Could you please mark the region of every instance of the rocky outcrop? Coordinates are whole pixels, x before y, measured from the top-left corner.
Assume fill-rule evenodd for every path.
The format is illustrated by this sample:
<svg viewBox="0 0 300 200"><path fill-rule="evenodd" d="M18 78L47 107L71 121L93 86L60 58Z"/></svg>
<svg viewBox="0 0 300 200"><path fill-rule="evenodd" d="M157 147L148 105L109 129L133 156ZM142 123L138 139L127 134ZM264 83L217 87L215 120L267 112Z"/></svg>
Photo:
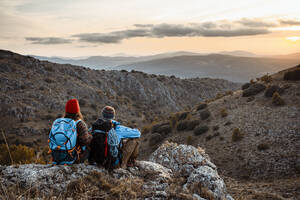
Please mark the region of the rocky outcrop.
<svg viewBox="0 0 300 200"><path fill-rule="evenodd" d="M150 160L151 161L158 163L172 170L175 175L184 177L188 180L183 186L187 192L191 192L203 198L212 199L231 199L230 195L227 194L225 184L222 178L218 174L216 167L210 160L207 154L200 148L196 149L194 146L178 145L175 143L169 143L165 143L159 148L151 155Z"/></svg>
<svg viewBox="0 0 300 200"><path fill-rule="evenodd" d="M143 194L136 197L139 199L161 199L176 198L181 195L188 199L233 199L226 191L226 187L223 180L219 176L215 165L211 163L208 156L202 149L189 146L166 142L153 153L149 161L137 161L136 166L126 169L116 169L110 174L105 170L96 166L80 164L69 166L56 166L31 164L16 166L1 166L1 184L7 187L18 184L22 188L36 188L45 195L51 195L55 196L59 195L74 196L74 194L66 194L65 191L77 180L87 176L92 173L100 173L108 175L112 178L119 180L131 179L136 180L142 180L141 187ZM174 198L174 187L182 188L176 191L178 196ZM176 182L179 178L183 181Z"/></svg>

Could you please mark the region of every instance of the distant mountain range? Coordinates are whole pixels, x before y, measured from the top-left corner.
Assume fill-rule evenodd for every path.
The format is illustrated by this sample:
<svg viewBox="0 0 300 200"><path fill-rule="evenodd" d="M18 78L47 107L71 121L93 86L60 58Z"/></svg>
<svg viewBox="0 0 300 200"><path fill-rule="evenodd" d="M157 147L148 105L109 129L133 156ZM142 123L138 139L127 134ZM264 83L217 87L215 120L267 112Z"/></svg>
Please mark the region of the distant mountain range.
<svg viewBox="0 0 300 200"><path fill-rule="evenodd" d="M300 53L296 53L287 55L267 56L263 57L246 51L224 51L217 54L202 54L183 51L173 52L147 56L133 57L135 56L93 56L82 59L70 59L55 57L50 57L32 56L38 59L63 64L68 64L79 65L95 69L118 70L137 70L152 74L173 75L182 78L208 77L215 78L220 78L236 82L245 82L268 73L274 73L300 63Z"/></svg>

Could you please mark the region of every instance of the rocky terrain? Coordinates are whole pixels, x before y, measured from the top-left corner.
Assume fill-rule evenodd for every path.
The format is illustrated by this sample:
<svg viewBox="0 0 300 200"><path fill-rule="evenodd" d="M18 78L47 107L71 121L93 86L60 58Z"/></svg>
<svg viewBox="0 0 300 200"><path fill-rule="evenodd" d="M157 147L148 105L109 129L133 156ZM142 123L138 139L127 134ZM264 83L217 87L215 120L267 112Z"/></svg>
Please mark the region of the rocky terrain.
<svg viewBox="0 0 300 200"><path fill-rule="evenodd" d="M300 198L300 85L300 67L296 66L287 70L282 71L271 76L264 76L244 85L242 89L198 104L191 109L172 114L164 120L149 125L144 128L144 144L142 152L145 157L158 145L165 140L202 147L210 156L212 160L218 167L220 174L226 178L230 191L239 191L235 194L244 194L240 196L232 196L247 199L253 199L248 195L256 193L262 199L282 199L287 198L296 199Z"/></svg>
<svg viewBox="0 0 300 200"><path fill-rule="evenodd" d="M117 120L119 120L125 125L139 127L155 118L161 117L166 113L178 111L196 103L215 96L219 93L236 89L241 85L227 81L218 79L201 79L197 78L193 79L181 79L174 77L151 75L140 72L94 70L77 66L56 64L45 61L40 61L28 56L24 56L7 51L0 50L0 77L1 91L0 100L1 104L0 125L5 132L8 140L10 144L24 144L28 146L42 143L46 144L48 132L54 119L62 115L64 111L64 106L67 100L74 97L79 99L81 110L86 120L89 124L96 120L102 108L106 105L111 105L115 107L117 112ZM3 143L2 136L0 141Z"/></svg>
<svg viewBox="0 0 300 200"><path fill-rule="evenodd" d="M69 189L84 199L93 194L100 198L133 198L202 199L221 199L222 195L230 199L225 189L236 199L300 199L300 65L284 70L272 75L266 75L241 85L218 79L181 79L174 77L151 75L139 72L93 70L75 66L55 64L1 50L0 55L1 110L0 123L9 144L24 144L28 146L40 146L45 143L50 126L54 119L62 114L65 102L70 98L78 97L86 121L90 123L97 118L103 106L107 104L116 106L118 120L129 126L142 128L142 143L139 160L149 160L140 162L136 168L115 171L111 177L107 172L92 166L78 165L70 168L62 167L51 167L47 165L28 165L1 167L2 183L8 183L1 189L2 195L15 194L16 188L11 186L22 180L20 184L26 188L39 177L42 188L53 194L61 194L58 198L67 197L52 186L53 181L61 183L61 177L69 177L68 174L76 174L60 187ZM117 191L113 186L123 184L118 180L122 176L127 182ZM18 194L23 194L24 190L17 188ZM56 171L59 176L52 176ZM37 155L45 153L40 151Z"/></svg>
<svg viewBox="0 0 300 200"><path fill-rule="evenodd" d="M117 169L109 173L105 170L96 166L81 164L69 166L62 166L40 165L32 164L6 167L0 166L1 181L0 198L40 198L48 197L62 199L68 198L71 199L195 199L202 200L206 199L227 200L233 199L228 193L223 179L219 176L215 165L209 159L208 155L200 148L196 149L195 147L167 142L157 149L151 156L149 161L137 161L136 167L131 167L127 170L123 169Z"/></svg>

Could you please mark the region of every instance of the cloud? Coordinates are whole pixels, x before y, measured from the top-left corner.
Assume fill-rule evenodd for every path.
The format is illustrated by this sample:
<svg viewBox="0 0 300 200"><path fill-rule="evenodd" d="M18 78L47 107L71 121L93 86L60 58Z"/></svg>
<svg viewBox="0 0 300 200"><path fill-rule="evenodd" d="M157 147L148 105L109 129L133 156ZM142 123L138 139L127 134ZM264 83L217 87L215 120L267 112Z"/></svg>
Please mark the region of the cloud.
<svg viewBox="0 0 300 200"><path fill-rule="evenodd" d="M71 36L77 38L82 42L106 44L113 43L120 43L122 40L127 39L139 37L157 38L170 37L196 37L200 36L207 37L232 37L258 35L271 33L266 27L252 27L242 26L238 23L232 22L226 22L208 22L197 24L194 23L185 25L181 24L168 24L166 23L154 25L155 24L135 24L136 29L129 29L120 31L116 31L107 33L84 33L73 35Z"/></svg>
<svg viewBox="0 0 300 200"><path fill-rule="evenodd" d="M135 27L142 28L148 28L153 26L153 24L134 24Z"/></svg>
<svg viewBox="0 0 300 200"><path fill-rule="evenodd" d="M230 37L251 36L271 33L272 28L282 25L300 25L300 21L292 20L279 20L269 21L258 18L251 19L244 18L234 21L223 20L221 21L197 23L181 24L170 24L166 23L158 24L134 24L134 28L104 33L80 33L71 36L77 39L81 42L96 44L116 44L121 42L126 39L141 37L153 38L176 37ZM41 38L38 37L34 38L25 38L35 44L59 44L70 43L73 41L69 39L51 37L47 38Z"/></svg>
<svg viewBox="0 0 300 200"><path fill-rule="evenodd" d="M128 29L130 30L118 31L107 33L85 33L73 35L71 36L78 38L80 41L92 43L118 43L122 41L124 39L128 39L138 37L143 37L150 36L149 33L150 32L146 29Z"/></svg>
<svg viewBox="0 0 300 200"><path fill-rule="evenodd" d="M280 20L280 23L283 25L288 25L292 26L296 25L300 25L300 20L293 20L289 19L291 20Z"/></svg>
<svg viewBox="0 0 300 200"><path fill-rule="evenodd" d="M272 22L263 21L262 19L252 19L244 18L242 19L237 21L237 23L239 23L245 26L250 27L265 27L263 28L270 27L277 27L278 25L278 23Z"/></svg>
<svg viewBox="0 0 300 200"><path fill-rule="evenodd" d="M27 37L25 38L26 40L31 42L31 44L41 44L45 45L60 44L67 44L72 42L72 40L68 39L61 38L57 37Z"/></svg>

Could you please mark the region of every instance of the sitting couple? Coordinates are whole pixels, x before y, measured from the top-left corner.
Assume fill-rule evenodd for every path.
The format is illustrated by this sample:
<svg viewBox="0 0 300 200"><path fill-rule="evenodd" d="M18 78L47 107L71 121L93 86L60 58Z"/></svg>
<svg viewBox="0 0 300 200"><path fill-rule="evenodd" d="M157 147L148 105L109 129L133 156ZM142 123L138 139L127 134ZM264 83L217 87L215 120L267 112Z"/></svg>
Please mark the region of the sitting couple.
<svg viewBox="0 0 300 200"><path fill-rule="evenodd" d="M64 117L56 119L53 123L49 136L49 143L50 151L52 156L53 164L61 165L62 164L67 165L75 163L83 163L87 158L90 164L97 164L108 169L119 168L117 167L125 168L133 165L138 154L139 147L140 143L139 139L141 134L139 130L130 128L123 126L118 122L114 120L115 116L115 111L113 107L109 106L105 106L102 111L101 116L93 123L91 128L89 130L83 119L77 99L71 99L66 104Z"/></svg>

